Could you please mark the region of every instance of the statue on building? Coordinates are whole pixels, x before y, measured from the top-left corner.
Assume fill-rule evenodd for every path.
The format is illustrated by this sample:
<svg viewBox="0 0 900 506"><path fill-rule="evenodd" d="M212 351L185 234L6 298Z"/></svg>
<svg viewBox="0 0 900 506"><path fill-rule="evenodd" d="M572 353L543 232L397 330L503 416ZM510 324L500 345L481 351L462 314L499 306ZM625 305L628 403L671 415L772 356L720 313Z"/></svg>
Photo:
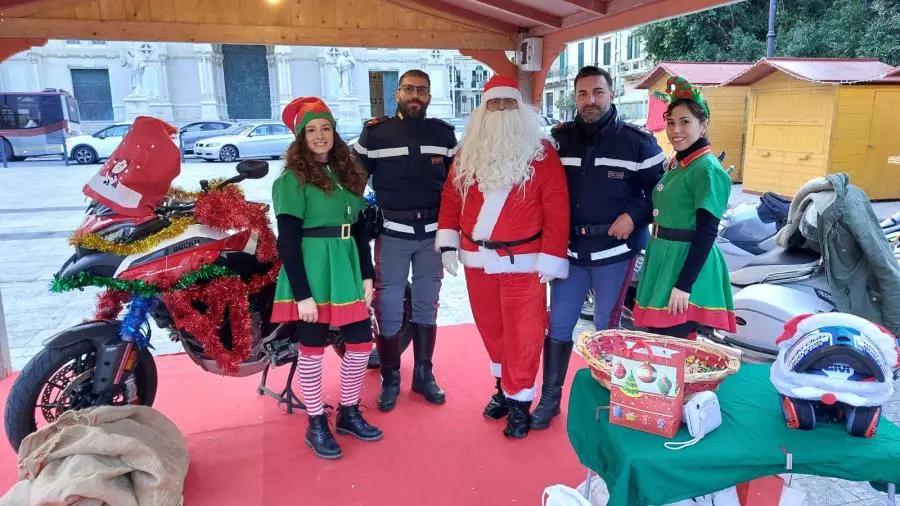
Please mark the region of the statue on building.
<svg viewBox="0 0 900 506"><path fill-rule="evenodd" d="M120 60L120 65L129 67L130 77L130 92L134 95L140 95L143 90L143 75L148 63L149 58L153 51L151 44L143 43L136 51L131 49L122 53Z"/></svg>
<svg viewBox="0 0 900 506"><path fill-rule="evenodd" d="M355 60L348 49L334 50L331 53L335 59L336 66L340 79L341 96L346 97L352 96L352 92L351 81L352 71L355 66Z"/></svg>

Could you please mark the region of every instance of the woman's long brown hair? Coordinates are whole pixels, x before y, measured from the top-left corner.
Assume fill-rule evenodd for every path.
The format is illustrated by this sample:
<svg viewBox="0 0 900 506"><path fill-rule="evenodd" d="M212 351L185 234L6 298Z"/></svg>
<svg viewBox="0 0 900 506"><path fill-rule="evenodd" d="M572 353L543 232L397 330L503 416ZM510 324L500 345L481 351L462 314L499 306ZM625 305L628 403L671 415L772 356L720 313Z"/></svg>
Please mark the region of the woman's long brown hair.
<svg viewBox="0 0 900 506"><path fill-rule="evenodd" d="M284 170L291 170L301 183L313 184L329 194L334 188L334 184L332 180L322 168L324 164L315 160L315 154L309 149L306 139L306 133L303 129L288 148L286 152L286 161ZM334 132L334 143L327 164L343 186L356 195L363 195L367 178L365 170L351 155L349 148L336 132Z"/></svg>

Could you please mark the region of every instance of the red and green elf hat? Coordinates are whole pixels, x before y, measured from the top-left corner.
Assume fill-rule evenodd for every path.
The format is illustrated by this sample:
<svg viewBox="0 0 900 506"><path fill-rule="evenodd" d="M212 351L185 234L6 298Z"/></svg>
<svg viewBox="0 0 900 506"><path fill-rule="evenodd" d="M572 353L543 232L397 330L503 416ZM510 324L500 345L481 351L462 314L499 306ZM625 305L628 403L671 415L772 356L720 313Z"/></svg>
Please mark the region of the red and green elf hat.
<svg viewBox="0 0 900 506"><path fill-rule="evenodd" d="M670 103L680 99L685 99L693 101L700 105L709 119L710 115L710 109L705 99L698 88L694 86L684 78L679 76L670 76L667 81L666 90L668 94L668 99ZM654 95L663 95L658 92Z"/></svg>
<svg viewBox="0 0 900 506"><path fill-rule="evenodd" d="M299 136L307 124L314 119L326 119L335 127L336 122L328 106L320 99L316 97L298 97L291 101L284 109L282 116L283 123L297 135Z"/></svg>

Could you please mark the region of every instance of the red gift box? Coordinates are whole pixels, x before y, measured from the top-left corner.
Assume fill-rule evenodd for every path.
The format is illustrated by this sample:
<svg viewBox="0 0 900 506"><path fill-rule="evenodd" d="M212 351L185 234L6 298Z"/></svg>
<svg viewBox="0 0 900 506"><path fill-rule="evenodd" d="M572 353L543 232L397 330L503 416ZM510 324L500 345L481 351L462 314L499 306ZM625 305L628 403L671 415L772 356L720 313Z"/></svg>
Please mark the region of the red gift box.
<svg viewBox="0 0 900 506"><path fill-rule="evenodd" d="M683 352L656 345L649 345L640 339L632 341L624 339L612 354L611 394L609 419L610 423L671 438L677 433L681 425L683 412L684 380L684 370L685 356Z"/></svg>

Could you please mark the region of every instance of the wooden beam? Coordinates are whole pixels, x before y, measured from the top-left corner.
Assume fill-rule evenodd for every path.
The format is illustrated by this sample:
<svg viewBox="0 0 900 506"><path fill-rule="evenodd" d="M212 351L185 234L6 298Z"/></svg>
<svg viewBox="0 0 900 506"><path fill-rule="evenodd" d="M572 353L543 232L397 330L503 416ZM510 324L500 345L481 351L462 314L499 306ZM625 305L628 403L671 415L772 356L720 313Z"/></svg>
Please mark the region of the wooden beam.
<svg viewBox="0 0 900 506"><path fill-rule="evenodd" d="M577 7L581 10L596 15L604 15L608 12L607 7L608 1L604 0L562 0L563 2Z"/></svg>
<svg viewBox="0 0 900 506"><path fill-rule="evenodd" d="M16 39L4 39L0 38L0 63L1 63L12 56L36 46L42 46L47 43L47 39L24 38Z"/></svg>
<svg viewBox="0 0 900 506"><path fill-rule="evenodd" d="M393 30L349 28L235 25L191 23L176 23L127 21L86 21L22 18L5 19L0 38L43 37L58 39L129 41L188 42L333 46L420 48L436 49L457 48L467 48L515 50L516 40L514 36L476 31L455 31Z"/></svg>
<svg viewBox="0 0 900 506"><path fill-rule="evenodd" d="M3 18L16 18L27 17L42 13L46 13L63 8L75 6L79 4L88 3L95 0L11 0L15 5L8 7L0 7L0 11Z"/></svg>
<svg viewBox="0 0 900 506"><path fill-rule="evenodd" d="M584 13L578 13L566 18L563 29L554 31L538 27L529 31L533 35L544 37L543 45L564 44L602 34L639 26L651 22L658 21L735 3L742 0L611 0L608 7L608 15L591 18ZM570 18L577 19L578 24L570 24Z"/></svg>
<svg viewBox="0 0 900 506"><path fill-rule="evenodd" d="M472 58L485 64L492 69L495 74L516 78L519 73L515 64L509 60L504 51L492 50L466 49L461 49L460 53L464 56Z"/></svg>
<svg viewBox="0 0 900 506"><path fill-rule="evenodd" d="M481 30L486 29L496 33L514 36L521 30L519 26L491 18L440 0L382 0L384 1L408 9Z"/></svg>
<svg viewBox="0 0 900 506"><path fill-rule="evenodd" d="M557 29L562 27L562 18L517 2L512 0L474 0L478 3L498 10L503 12L517 16L547 27Z"/></svg>

